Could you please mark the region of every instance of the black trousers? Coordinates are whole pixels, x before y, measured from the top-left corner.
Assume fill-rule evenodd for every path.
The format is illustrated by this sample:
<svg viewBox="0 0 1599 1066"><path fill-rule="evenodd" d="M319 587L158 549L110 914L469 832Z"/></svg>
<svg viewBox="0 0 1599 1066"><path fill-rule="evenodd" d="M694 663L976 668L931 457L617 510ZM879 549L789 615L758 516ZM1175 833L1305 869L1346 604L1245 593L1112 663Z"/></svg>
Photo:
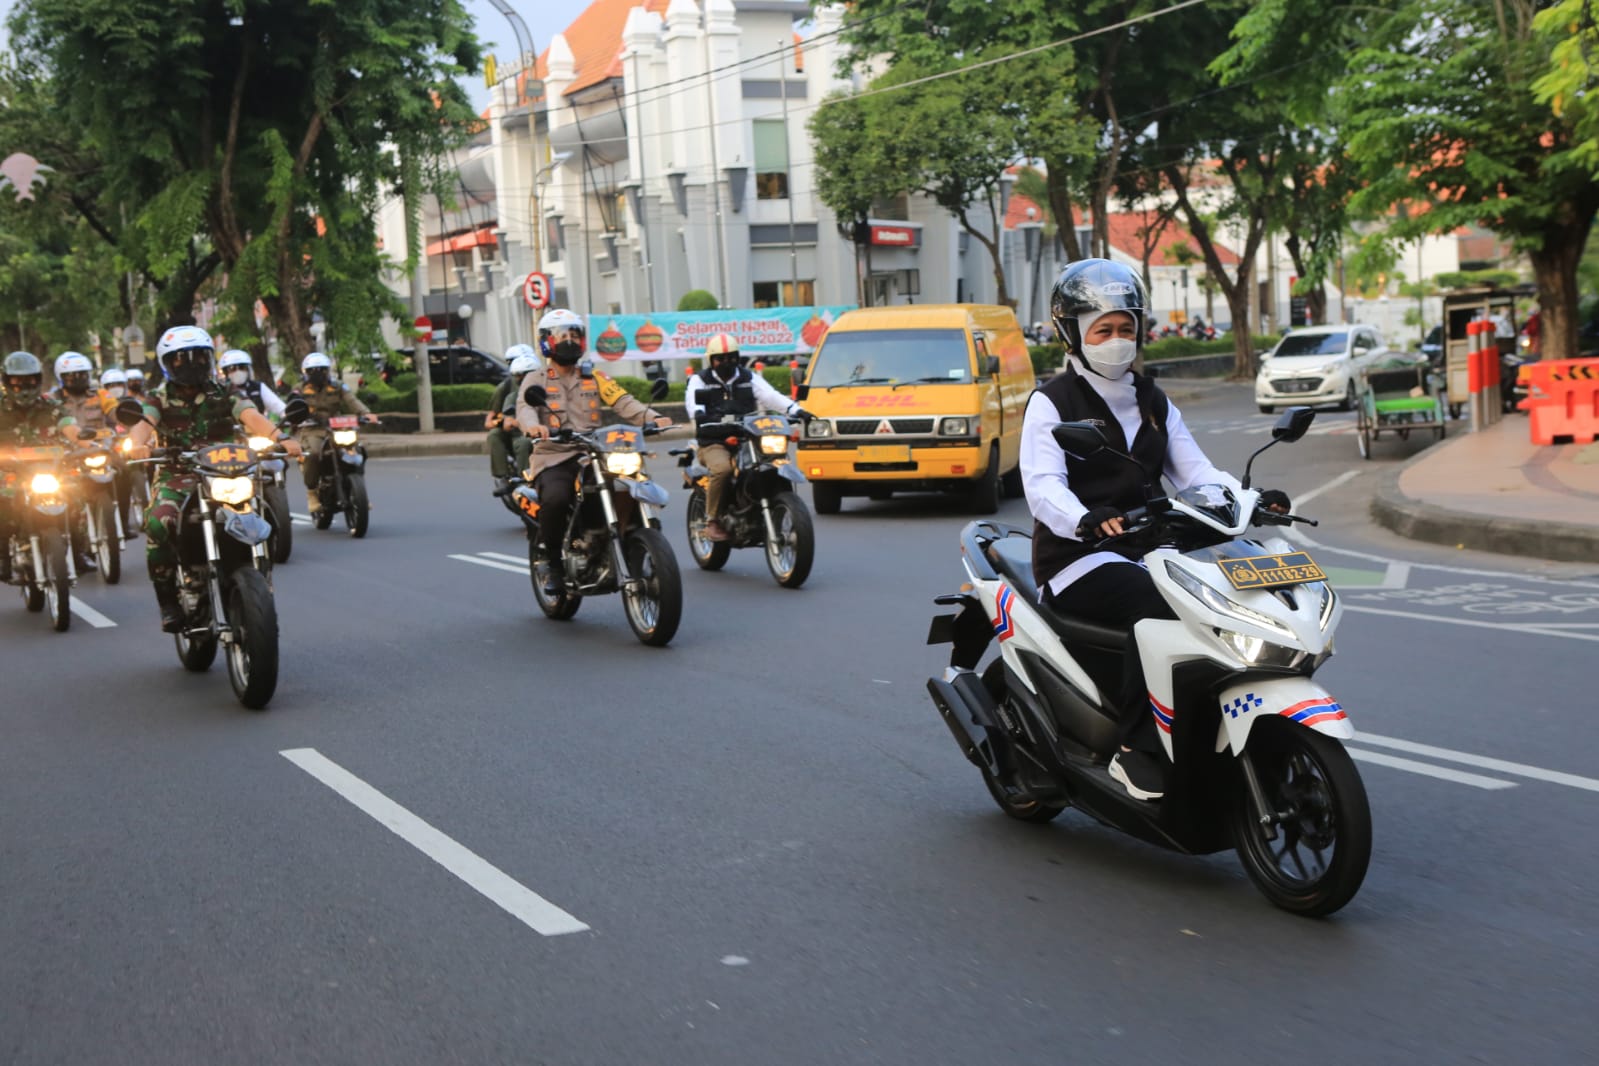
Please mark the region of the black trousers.
<svg viewBox="0 0 1599 1066"><path fill-rule="evenodd" d="M1136 750L1158 753L1160 746L1152 713L1148 707L1147 690L1136 643L1130 629L1136 622L1146 618L1175 619L1175 614L1155 587L1153 580L1142 566L1128 562L1102 565L1072 583L1058 596L1047 594L1049 605L1064 613L1102 624L1129 630L1117 703L1120 709L1119 736L1122 745Z"/></svg>
<svg viewBox="0 0 1599 1066"><path fill-rule="evenodd" d="M544 469L534 478L534 487L539 497L539 512L538 516L541 538L548 559L553 562L561 557L563 538L569 522L576 495L576 482L580 469L580 458L575 457Z"/></svg>

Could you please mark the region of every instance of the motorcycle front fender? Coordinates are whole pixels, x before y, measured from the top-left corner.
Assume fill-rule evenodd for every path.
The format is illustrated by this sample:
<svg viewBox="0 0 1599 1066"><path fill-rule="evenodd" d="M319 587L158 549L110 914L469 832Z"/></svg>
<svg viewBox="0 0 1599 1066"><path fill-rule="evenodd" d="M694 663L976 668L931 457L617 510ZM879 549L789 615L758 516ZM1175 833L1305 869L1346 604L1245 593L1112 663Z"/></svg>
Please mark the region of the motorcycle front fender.
<svg viewBox="0 0 1599 1066"><path fill-rule="evenodd" d="M1243 751L1254 723L1262 718L1277 715L1340 740L1355 738L1354 727L1338 701L1320 685L1309 679L1300 677L1256 677L1228 687L1220 693L1221 725L1218 731L1216 749L1219 753L1230 748L1235 755Z"/></svg>
<svg viewBox="0 0 1599 1066"><path fill-rule="evenodd" d="M364 465L365 459L365 455L354 449L344 451L340 453L340 461L344 466L360 470Z"/></svg>
<svg viewBox="0 0 1599 1066"><path fill-rule="evenodd" d="M242 512L223 507L223 529L230 537L249 547L265 542L271 535L271 525L261 516L253 512Z"/></svg>
<svg viewBox="0 0 1599 1066"><path fill-rule="evenodd" d="M622 490L632 495L637 502L663 508L669 503L670 495L665 488L651 481L645 480L631 481L618 478L615 483Z"/></svg>
<svg viewBox="0 0 1599 1066"><path fill-rule="evenodd" d="M775 468L778 474L785 479L797 485L806 483L808 479L799 468L791 463L786 463Z"/></svg>

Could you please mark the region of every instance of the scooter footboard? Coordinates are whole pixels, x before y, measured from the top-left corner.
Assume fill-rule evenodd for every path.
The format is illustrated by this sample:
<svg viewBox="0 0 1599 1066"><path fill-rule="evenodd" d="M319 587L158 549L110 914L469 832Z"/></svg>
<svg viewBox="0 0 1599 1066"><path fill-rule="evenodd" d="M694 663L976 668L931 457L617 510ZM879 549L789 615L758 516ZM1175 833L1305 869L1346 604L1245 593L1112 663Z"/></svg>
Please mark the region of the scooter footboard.
<svg viewBox="0 0 1599 1066"><path fill-rule="evenodd" d="M1318 684L1306 678L1255 678L1223 689L1220 694L1221 722L1216 748L1218 752L1231 748L1234 753L1243 751L1253 724L1263 717L1280 716L1338 739L1351 739L1356 735L1353 726L1337 699Z"/></svg>

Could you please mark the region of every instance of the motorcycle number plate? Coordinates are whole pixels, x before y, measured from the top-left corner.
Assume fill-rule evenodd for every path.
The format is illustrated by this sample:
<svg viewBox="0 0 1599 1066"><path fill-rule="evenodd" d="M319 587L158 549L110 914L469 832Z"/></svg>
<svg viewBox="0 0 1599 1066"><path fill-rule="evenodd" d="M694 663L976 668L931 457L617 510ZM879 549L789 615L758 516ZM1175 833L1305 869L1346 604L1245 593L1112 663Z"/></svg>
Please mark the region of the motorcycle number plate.
<svg viewBox="0 0 1599 1066"><path fill-rule="evenodd" d="M197 459L200 464L213 470L222 476L236 476L248 470L255 460L253 454L247 446L238 444L215 444L200 449L197 453Z"/></svg>
<svg viewBox="0 0 1599 1066"><path fill-rule="evenodd" d="M359 422L359 417L354 415L340 415L330 417L328 421L329 428L337 429L354 428L358 426Z"/></svg>
<svg viewBox="0 0 1599 1066"><path fill-rule="evenodd" d="M1326 575L1306 552L1289 553L1232 559L1218 559L1218 564L1235 589L1244 590L1272 588L1326 580Z"/></svg>
<svg viewBox="0 0 1599 1066"><path fill-rule="evenodd" d="M902 463L911 461L911 448L907 445L896 445L892 446L862 446L859 450L859 458L861 462L887 463Z"/></svg>

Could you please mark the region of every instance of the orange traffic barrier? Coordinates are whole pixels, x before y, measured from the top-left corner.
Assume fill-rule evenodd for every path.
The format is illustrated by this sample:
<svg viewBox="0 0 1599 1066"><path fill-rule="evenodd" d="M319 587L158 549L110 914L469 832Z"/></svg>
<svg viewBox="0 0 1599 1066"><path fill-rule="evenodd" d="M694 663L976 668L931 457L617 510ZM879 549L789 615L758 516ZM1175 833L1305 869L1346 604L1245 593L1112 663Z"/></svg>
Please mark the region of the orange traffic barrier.
<svg viewBox="0 0 1599 1066"><path fill-rule="evenodd" d="M790 372L790 386L791 400L797 400L799 381L799 363L797 359L792 359L789 364Z"/></svg>
<svg viewBox="0 0 1599 1066"><path fill-rule="evenodd" d="M1541 361L1524 366L1529 388L1528 397L1518 405L1528 410L1532 443L1540 445L1553 444L1556 437L1568 436L1576 443L1592 443L1599 435L1599 359Z"/></svg>

